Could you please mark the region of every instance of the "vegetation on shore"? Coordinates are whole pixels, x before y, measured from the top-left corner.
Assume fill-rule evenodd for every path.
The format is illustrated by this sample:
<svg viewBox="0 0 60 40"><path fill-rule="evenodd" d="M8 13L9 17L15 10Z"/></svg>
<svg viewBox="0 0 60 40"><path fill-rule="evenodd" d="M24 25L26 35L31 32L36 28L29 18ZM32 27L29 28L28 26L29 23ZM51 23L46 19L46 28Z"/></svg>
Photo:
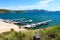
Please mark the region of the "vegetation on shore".
<svg viewBox="0 0 60 40"><path fill-rule="evenodd" d="M15 32L12 28L10 32L5 32L0 34L0 40L33 40L33 37L35 33L39 34L41 39L42 40L60 40L60 26L52 26L54 27L45 28L41 30L42 29L36 30L29 30L25 32L21 31L23 32L19 31L21 32Z"/></svg>
<svg viewBox="0 0 60 40"><path fill-rule="evenodd" d="M25 12L22 10L10 10L4 9L0 9L0 13L3 13L10 12L8 13L13 12Z"/></svg>
<svg viewBox="0 0 60 40"><path fill-rule="evenodd" d="M1 13L6 12L12 12L10 10L4 9L0 9L0 12L3 12Z"/></svg>

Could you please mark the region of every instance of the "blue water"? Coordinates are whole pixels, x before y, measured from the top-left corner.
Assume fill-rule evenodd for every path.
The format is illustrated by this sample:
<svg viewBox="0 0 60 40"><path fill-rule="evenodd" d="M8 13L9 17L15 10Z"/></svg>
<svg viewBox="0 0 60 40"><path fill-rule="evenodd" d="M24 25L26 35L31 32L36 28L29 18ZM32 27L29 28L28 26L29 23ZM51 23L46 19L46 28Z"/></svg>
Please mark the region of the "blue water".
<svg viewBox="0 0 60 40"><path fill-rule="evenodd" d="M42 27L40 28L42 28L54 25L60 25L60 13L58 12L23 12L21 13L2 13L0 14L0 18L5 19L19 19L23 18L28 19L32 19L34 23L35 22L40 22L51 19L53 21L49 23L49 24Z"/></svg>

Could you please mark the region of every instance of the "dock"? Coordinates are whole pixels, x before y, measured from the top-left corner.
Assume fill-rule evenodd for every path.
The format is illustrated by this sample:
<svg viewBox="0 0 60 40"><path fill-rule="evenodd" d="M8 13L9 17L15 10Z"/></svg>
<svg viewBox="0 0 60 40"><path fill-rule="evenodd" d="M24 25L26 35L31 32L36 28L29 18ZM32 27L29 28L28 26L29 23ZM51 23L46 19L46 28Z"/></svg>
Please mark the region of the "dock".
<svg viewBox="0 0 60 40"><path fill-rule="evenodd" d="M24 25L21 27L28 28L33 28L38 26L45 25L52 21L53 20L46 20L48 21L38 22L40 23L35 23Z"/></svg>

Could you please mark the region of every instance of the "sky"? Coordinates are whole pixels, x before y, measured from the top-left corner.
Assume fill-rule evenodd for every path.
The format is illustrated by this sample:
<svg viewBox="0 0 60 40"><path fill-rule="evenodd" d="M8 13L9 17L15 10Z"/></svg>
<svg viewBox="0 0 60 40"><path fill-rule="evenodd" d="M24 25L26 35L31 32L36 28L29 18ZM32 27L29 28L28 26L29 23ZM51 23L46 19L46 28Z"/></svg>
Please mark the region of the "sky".
<svg viewBox="0 0 60 40"><path fill-rule="evenodd" d="M41 9L53 11L60 11L60 0L0 0L0 9L4 9L17 10L28 10L37 9Z"/></svg>

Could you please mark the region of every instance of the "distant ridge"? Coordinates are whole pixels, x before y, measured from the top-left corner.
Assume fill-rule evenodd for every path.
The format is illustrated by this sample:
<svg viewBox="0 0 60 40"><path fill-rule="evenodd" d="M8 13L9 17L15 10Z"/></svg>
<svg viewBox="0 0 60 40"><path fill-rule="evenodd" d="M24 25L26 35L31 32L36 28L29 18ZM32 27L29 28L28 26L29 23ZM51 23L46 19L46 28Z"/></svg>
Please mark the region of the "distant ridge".
<svg viewBox="0 0 60 40"><path fill-rule="evenodd" d="M0 9L0 13L12 12L12 13L15 12L23 12L23 10L12 10L4 9Z"/></svg>
<svg viewBox="0 0 60 40"><path fill-rule="evenodd" d="M41 9L41 10L36 9L30 10L12 10L4 9L0 9L0 13L4 13L8 12L8 13L12 12L10 13L22 12L60 12L60 11L50 11Z"/></svg>

